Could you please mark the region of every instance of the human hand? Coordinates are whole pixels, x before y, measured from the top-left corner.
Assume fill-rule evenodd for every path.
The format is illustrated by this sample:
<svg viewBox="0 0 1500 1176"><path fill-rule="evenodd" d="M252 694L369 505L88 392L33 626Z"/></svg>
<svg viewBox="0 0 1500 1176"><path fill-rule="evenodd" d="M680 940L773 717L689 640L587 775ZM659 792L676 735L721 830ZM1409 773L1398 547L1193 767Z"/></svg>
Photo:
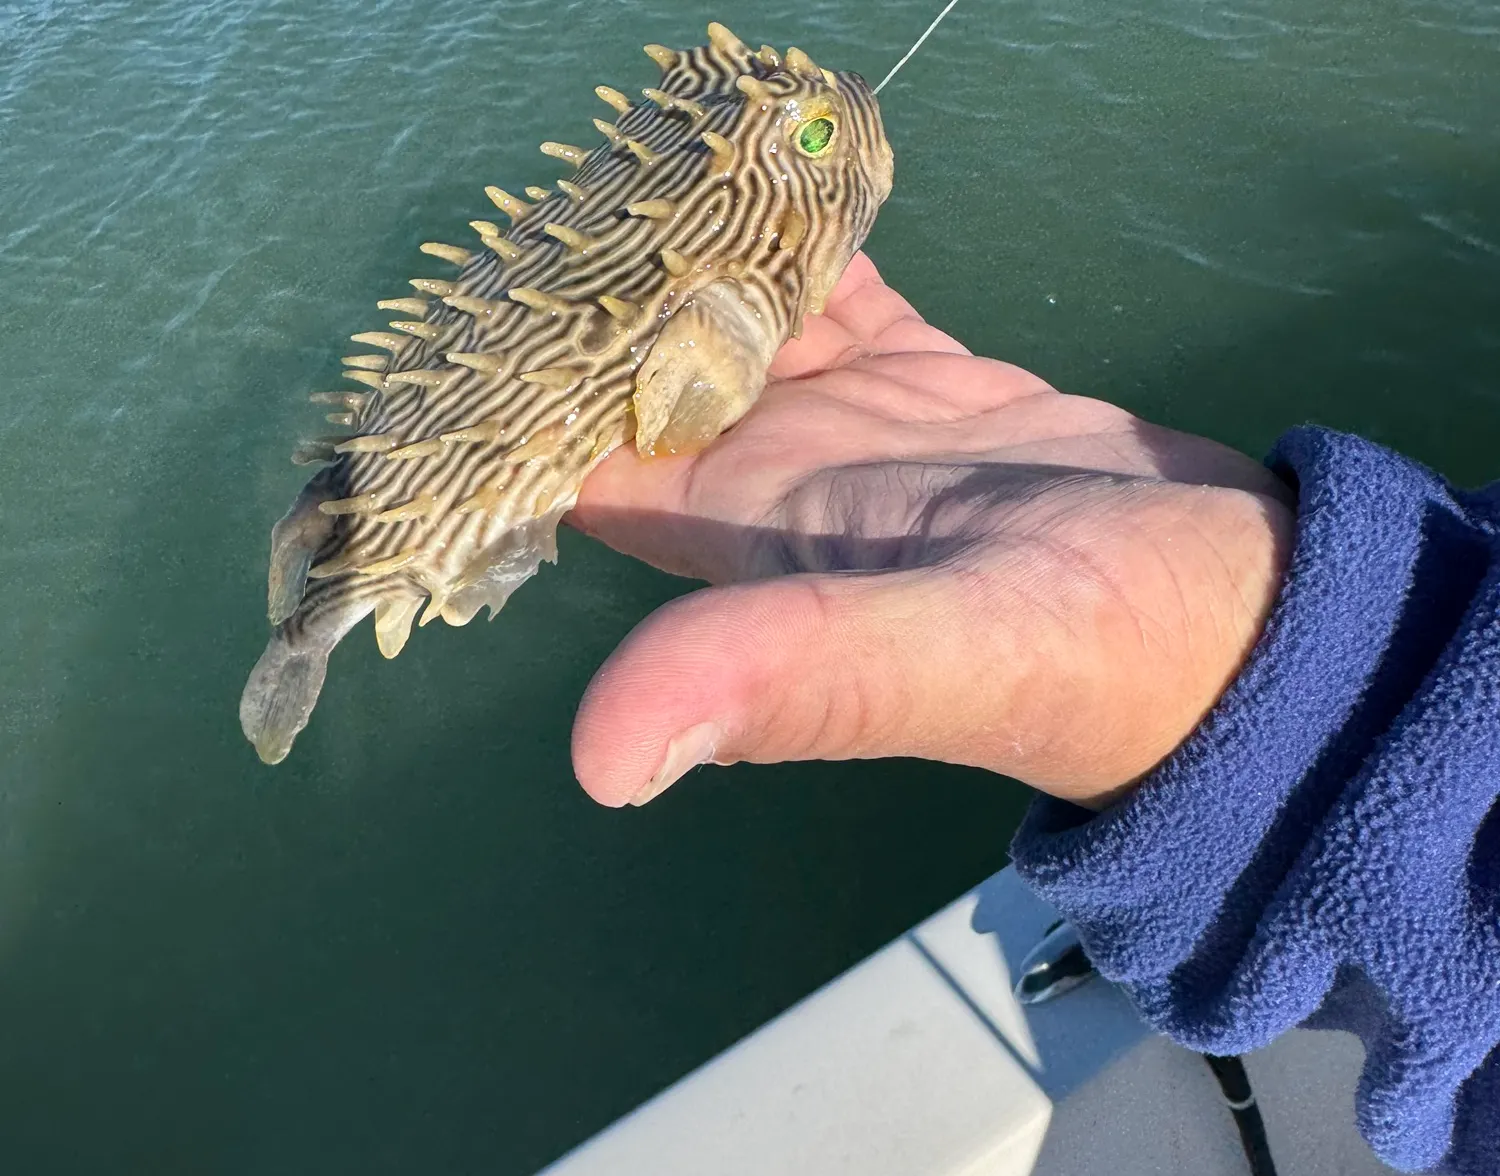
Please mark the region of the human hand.
<svg viewBox="0 0 1500 1176"><path fill-rule="evenodd" d="M590 476L569 522L623 552L716 585L668 603L636 627L593 678L574 721L573 762L582 786L601 804L645 803L697 763L912 756L988 768L1094 808L1120 796L1185 738L1218 699L1257 640L1281 582L1293 525L1287 489L1259 464L1212 441L1150 425L1102 401L1061 394L1019 368L973 355L917 315L858 254L820 315L778 353L765 394L746 419L697 456L642 459L623 446Z"/></svg>

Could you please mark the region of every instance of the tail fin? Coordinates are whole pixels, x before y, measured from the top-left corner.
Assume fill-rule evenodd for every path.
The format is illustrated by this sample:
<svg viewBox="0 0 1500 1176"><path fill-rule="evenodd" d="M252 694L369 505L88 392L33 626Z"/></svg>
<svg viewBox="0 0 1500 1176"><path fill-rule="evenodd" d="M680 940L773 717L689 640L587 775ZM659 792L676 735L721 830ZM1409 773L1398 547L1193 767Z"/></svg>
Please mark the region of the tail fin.
<svg viewBox="0 0 1500 1176"><path fill-rule="evenodd" d="M241 727L265 764L279 763L287 756L297 735L307 725L325 679L329 655L341 639L368 614L376 612L376 636L383 656L395 657L405 644L418 610L428 597L431 586L419 586L402 573L385 576L336 575L313 580L307 591L309 565L332 543L332 518L318 511L318 504L335 494L331 485L314 479L273 532L268 606L275 628L246 685L240 703ZM419 623L425 624L439 616L452 625L465 625L486 605L493 616L517 587L535 573L541 561L555 562L557 524L576 499L576 489L542 515L517 523L471 561L451 587L439 591Z"/></svg>
<svg viewBox="0 0 1500 1176"><path fill-rule="evenodd" d="M377 605L373 597L358 597L303 609L276 627L266 648L251 673L241 699L239 712L242 729L264 763L275 764L286 758L298 733L305 727L323 686L330 652L347 633Z"/></svg>

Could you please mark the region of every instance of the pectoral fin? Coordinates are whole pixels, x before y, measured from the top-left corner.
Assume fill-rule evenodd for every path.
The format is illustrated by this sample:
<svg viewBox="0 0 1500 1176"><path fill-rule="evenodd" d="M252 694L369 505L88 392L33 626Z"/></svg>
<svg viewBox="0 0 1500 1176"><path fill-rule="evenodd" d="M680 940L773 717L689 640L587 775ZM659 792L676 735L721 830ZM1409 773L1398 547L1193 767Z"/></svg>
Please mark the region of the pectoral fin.
<svg viewBox="0 0 1500 1176"><path fill-rule="evenodd" d="M637 449L643 456L698 452L741 418L765 388L766 371L780 341L772 337L771 317L757 305L753 291L736 281L722 278L693 293L667 322L637 374L634 398Z"/></svg>

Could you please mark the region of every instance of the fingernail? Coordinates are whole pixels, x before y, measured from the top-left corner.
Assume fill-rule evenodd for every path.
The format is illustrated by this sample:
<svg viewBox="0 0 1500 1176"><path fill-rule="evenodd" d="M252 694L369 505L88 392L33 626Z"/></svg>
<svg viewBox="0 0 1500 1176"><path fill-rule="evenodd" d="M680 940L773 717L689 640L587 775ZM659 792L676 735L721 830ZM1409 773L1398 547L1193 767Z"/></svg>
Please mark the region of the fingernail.
<svg viewBox="0 0 1500 1176"><path fill-rule="evenodd" d="M694 767L711 762L724 735L717 723L707 722L695 726L677 735L669 741L662 765L648 783L630 799L629 803L634 806L644 805L659 795Z"/></svg>

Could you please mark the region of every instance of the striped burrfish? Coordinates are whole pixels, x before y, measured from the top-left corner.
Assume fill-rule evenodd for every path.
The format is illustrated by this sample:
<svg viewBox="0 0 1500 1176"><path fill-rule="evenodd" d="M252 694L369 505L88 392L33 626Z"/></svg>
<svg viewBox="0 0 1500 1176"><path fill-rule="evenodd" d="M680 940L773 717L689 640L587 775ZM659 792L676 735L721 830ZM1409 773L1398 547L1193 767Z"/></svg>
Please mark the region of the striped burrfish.
<svg viewBox="0 0 1500 1176"><path fill-rule="evenodd" d="M662 78L636 101L605 85L595 91L617 117L594 122L604 141L592 150L549 141L540 150L573 168L551 188L525 188L529 201L492 186L486 192L511 224L477 220L478 249L428 242L421 251L456 267L457 277L412 279L413 294L377 303L398 316L388 329L351 336L379 352L347 356L344 375L360 387L313 396L350 435L305 443L293 457L300 463L326 462L272 531L269 582L270 641L247 682L239 708L242 728L264 762L282 761L315 706L333 646L371 611L383 655L397 656L417 619L464 625L485 605L492 615L543 560L556 559L556 528L592 467L628 440L646 456L697 451L739 420L758 398L773 354L823 302L869 231L892 183L893 161L873 92L858 74L821 69L801 50L751 49L721 25L712 24L707 45L680 51L648 44Z"/></svg>

